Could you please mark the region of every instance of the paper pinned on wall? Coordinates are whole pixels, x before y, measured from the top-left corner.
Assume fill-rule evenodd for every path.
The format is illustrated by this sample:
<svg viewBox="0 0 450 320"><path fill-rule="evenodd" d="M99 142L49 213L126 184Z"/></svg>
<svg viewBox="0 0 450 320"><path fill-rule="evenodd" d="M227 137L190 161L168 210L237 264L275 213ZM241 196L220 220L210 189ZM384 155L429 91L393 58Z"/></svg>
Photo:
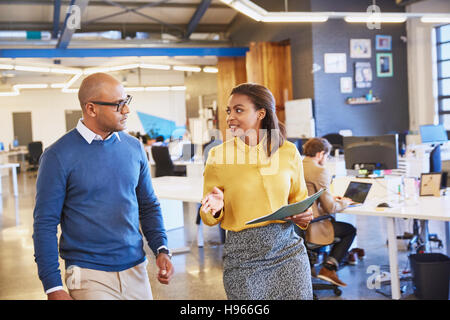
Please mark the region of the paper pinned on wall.
<svg viewBox="0 0 450 320"><path fill-rule="evenodd" d="M347 68L346 55L345 53L325 53L324 56L324 69L325 73L345 73L347 72Z"/></svg>
<svg viewBox="0 0 450 320"><path fill-rule="evenodd" d="M352 93L353 83L353 79L350 77L341 77L340 80L340 89L341 93Z"/></svg>

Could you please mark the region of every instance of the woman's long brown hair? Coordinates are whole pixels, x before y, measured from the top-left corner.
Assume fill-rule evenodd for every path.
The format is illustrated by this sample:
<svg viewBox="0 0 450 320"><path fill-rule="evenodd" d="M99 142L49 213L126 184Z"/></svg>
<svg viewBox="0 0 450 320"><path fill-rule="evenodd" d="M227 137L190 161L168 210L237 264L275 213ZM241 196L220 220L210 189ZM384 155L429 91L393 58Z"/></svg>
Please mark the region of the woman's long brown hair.
<svg viewBox="0 0 450 320"><path fill-rule="evenodd" d="M267 130L266 147L267 155L270 157L278 148L282 146L286 139L286 130L284 125L280 122L276 114L276 108L274 96L267 88L261 85L252 83L243 83L233 88L230 95L237 94L242 94L247 96L252 102L257 110L264 108L266 111L266 115L262 121L261 128ZM272 137L272 130L276 129L279 135L276 137ZM278 143L272 146L272 140L277 138Z"/></svg>

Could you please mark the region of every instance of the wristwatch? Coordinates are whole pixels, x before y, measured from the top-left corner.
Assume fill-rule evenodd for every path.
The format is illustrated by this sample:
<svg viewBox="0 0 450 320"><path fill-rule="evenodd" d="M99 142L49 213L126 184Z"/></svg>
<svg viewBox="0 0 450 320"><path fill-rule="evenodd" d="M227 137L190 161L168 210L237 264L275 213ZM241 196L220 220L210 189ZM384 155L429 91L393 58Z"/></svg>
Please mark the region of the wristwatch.
<svg viewBox="0 0 450 320"><path fill-rule="evenodd" d="M167 249L165 248L161 248L157 250L157 255L159 255L161 253L167 254L170 257L168 258L172 258L172 253Z"/></svg>

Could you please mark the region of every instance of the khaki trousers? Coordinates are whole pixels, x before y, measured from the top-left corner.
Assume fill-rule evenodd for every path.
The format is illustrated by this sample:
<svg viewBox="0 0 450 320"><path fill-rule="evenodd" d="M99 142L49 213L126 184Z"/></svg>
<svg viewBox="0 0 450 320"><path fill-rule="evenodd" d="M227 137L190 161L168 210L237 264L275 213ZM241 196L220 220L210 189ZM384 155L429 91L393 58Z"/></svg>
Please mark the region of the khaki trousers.
<svg viewBox="0 0 450 320"><path fill-rule="evenodd" d="M147 272L147 266L148 262L147 260L132 268L119 272L111 272L82 268L75 266L71 266L66 270L65 281L71 297L76 300L153 300L149 279Z"/></svg>

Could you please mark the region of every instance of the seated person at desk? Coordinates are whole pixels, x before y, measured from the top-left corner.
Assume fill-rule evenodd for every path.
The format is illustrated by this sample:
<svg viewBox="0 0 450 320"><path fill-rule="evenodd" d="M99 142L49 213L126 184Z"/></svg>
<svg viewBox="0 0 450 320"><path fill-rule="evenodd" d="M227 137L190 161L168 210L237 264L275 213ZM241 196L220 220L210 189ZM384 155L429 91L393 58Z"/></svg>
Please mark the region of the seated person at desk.
<svg viewBox="0 0 450 320"><path fill-rule="evenodd" d="M153 143L152 146L166 146L169 145L165 142L164 141L164 137L162 136L157 136L156 138L156 142Z"/></svg>
<svg viewBox="0 0 450 320"><path fill-rule="evenodd" d="M323 188L327 189L313 205L313 209L314 219L319 216L333 214L343 210L351 204L351 199L337 197L333 197L329 191L331 180L327 171L324 165L332 148L331 144L325 138L311 138L303 147L303 153L305 157L303 161L304 174L309 196ZM334 244L330 252L319 273L318 278L332 283L339 286L346 286L346 284L339 279L336 273L340 262L346 256L356 234L356 229L350 224L342 222L326 219L311 224L306 234L306 241L310 243L321 245L328 245L333 243L335 237L339 237L340 241Z"/></svg>

